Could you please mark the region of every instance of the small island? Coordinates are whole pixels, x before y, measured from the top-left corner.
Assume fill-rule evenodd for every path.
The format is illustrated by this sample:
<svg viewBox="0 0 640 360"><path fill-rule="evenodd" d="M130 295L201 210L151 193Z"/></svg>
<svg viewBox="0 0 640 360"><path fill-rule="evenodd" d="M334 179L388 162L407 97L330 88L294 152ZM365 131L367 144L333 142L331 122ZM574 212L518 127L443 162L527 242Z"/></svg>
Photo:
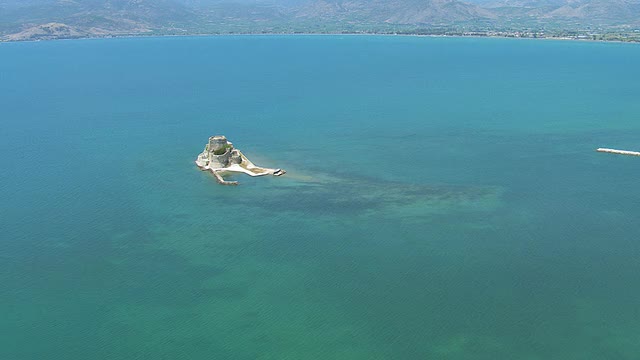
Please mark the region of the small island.
<svg viewBox="0 0 640 360"><path fill-rule="evenodd" d="M255 165L239 150L234 148L232 143L223 135L211 136L205 147L203 153L199 154L195 162L200 169L211 171L219 183L225 185L237 185L238 181L227 181L222 177L222 173L229 172L240 172L252 176L259 176L270 175L279 176L284 175L286 171L279 169L273 169L260 167Z"/></svg>

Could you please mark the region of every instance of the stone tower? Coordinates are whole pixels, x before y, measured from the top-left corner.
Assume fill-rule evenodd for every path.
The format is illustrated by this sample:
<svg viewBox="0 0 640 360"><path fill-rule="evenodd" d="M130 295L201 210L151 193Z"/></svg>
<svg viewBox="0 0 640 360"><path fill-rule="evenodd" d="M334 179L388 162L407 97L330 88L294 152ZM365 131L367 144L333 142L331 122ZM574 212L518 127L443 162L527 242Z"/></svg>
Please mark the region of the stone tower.
<svg viewBox="0 0 640 360"><path fill-rule="evenodd" d="M209 138L208 148L207 150L211 152L216 151L225 147L229 146L233 149L232 143L227 140L225 136L221 135L217 135Z"/></svg>

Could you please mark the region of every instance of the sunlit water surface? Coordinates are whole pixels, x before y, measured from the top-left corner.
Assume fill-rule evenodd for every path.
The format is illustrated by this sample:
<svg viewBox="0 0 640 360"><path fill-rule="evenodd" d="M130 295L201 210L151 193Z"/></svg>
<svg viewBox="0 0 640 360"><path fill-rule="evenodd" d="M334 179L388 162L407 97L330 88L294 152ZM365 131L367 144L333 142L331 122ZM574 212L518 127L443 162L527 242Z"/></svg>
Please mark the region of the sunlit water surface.
<svg viewBox="0 0 640 360"><path fill-rule="evenodd" d="M486 39L332 36L157 38L0 44L0 358L10 360L39 359L404 359L636 359L640 357L640 223L640 159L595 153L600 145L640 151L639 46L622 44ZM212 134L224 134L257 164L289 170L284 178L233 176L241 186L218 186L211 175L197 170L193 161Z"/></svg>

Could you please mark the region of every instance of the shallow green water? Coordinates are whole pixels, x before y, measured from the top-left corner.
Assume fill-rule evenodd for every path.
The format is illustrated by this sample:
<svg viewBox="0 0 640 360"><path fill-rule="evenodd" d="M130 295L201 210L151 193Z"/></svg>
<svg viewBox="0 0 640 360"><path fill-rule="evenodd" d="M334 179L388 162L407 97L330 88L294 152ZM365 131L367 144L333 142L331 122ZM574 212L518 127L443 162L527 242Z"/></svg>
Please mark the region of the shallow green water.
<svg viewBox="0 0 640 360"><path fill-rule="evenodd" d="M598 146L640 150L640 104L638 97L640 47L634 45L520 40L383 37L262 37L258 36L68 41L0 44L0 309L0 359L636 359L640 356L639 257L640 159L594 153ZM288 169L286 177L254 179L239 175L240 187L220 187L210 175L196 170L193 161L211 134L224 134L257 164Z"/></svg>

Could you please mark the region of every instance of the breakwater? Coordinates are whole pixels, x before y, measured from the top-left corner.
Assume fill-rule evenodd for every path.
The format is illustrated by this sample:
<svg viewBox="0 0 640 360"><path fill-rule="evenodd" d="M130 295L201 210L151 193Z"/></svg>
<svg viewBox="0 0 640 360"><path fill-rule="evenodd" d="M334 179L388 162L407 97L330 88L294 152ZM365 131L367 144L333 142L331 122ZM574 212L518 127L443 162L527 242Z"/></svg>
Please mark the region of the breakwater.
<svg viewBox="0 0 640 360"><path fill-rule="evenodd" d="M219 184L226 185L238 185L238 182L236 181L228 181L223 178L218 171L211 171L214 176Z"/></svg>
<svg viewBox="0 0 640 360"><path fill-rule="evenodd" d="M609 153L621 155L634 156L640 156L640 152L621 150L605 148L599 148L595 151L606 153Z"/></svg>

